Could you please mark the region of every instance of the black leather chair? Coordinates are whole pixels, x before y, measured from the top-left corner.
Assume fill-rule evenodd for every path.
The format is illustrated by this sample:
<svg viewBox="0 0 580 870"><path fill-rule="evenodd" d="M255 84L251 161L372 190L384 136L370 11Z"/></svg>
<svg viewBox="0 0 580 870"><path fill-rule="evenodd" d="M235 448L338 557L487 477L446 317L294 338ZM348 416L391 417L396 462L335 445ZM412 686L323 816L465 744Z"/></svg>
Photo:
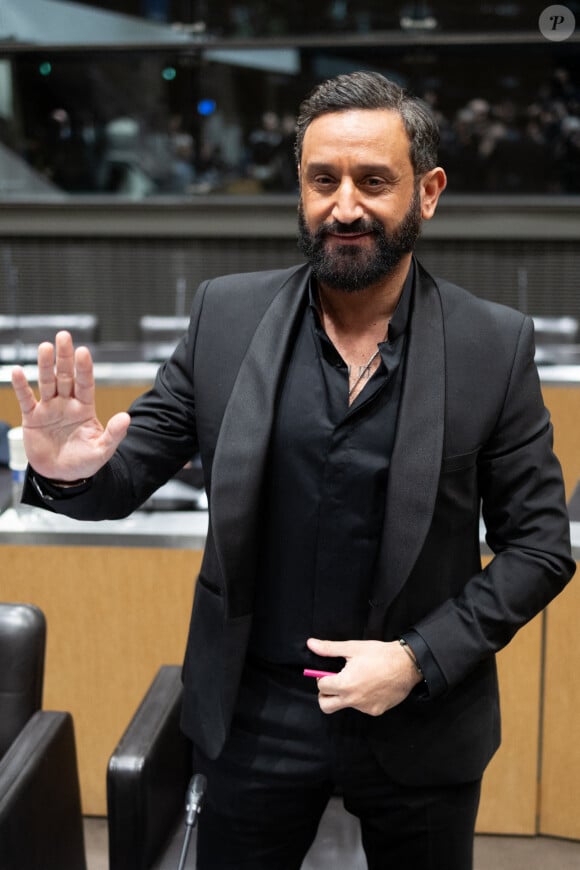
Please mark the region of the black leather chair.
<svg viewBox="0 0 580 870"><path fill-rule="evenodd" d="M79 783L72 717L66 712L41 711L46 637L46 622L42 611L33 605L0 603L0 867L4 870L86 870Z"/></svg>
<svg viewBox="0 0 580 870"><path fill-rule="evenodd" d="M108 823L109 837L109 870L178 870L185 834L185 800L187 787L192 775L190 745L179 729L182 689L179 666L163 666L159 670L136 713L109 760L107 775ZM340 797L333 797L323 818L315 841L303 864L302 870L335 870L342 867L351 870L365 870L367 865L361 845L358 821L344 811ZM186 866L190 870L195 867L195 836L193 836Z"/></svg>
<svg viewBox="0 0 580 870"><path fill-rule="evenodd" d="M109 761L107 773L107 798L109 845L109 870L151 870L157 860L169 860L173 842L183 825L186 791L191 775L191 746L179 729L182 689L179 666L163 666L159 670L139 707Z"/></svg>

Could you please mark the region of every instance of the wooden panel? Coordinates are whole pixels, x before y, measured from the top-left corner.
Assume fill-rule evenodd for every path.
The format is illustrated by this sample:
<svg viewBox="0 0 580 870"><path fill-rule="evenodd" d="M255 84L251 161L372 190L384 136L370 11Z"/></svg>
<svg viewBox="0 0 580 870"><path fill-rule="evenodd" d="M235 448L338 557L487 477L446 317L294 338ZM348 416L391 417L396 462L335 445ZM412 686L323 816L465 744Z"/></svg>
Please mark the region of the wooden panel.
<svg viewBox="0 0 580 870"><path fill-rule="evenodd" d="M0 600L35 602L47 616L48 631L44 709L69 710L74 718L80 772L83 813L90 815L106 815L106 770L108 759L158 668L161 664L180 664L183 658L195 578L199 569L202 553L195 551L95 547L24 547L2 546L2 572L0 583Z"/></svg>
<svg viewBox="0 0 580 870"><path fill-rule="evenodd" d="M541 675L542 614L518 632L514 639L498 656L498 663L502 717L502 745L491 762L484 776L481 801L476 830L481 833L514 834L535 834L537 823L537 794Z"/></svg>
<svg viewBox="0 0 580 870"><path fill-rule="evenodd" d="M17 426L21 424L21 416L19 407L13 391L10 386L2 386L0 389L0 420L8 423L12 426Z"/></svg>
<svg viewBox="0 0 580 870"><path fill-rule="evenodd" d="M574 579L564 591L548 608L546 620L545 685L543 715L542 780L540 830L542 834L580 839L580 743L578 739L580 716L580 645L578 641L578 628L580 609L580 585Z"/></svg>
<svg viewBox="0 0 580 870"><path fill-rule="evenodd" d="M568 501L571 497L576 485L580 480L580 385L562 386L543 385L543 391L544 401L551 414L554 427L554 449L562 465Z"/></svg>
<svg viewBox="0 0 580 870"><path fill-rule="evenodd" d="M104 424L116 413L127 410L132 401L139 396L149 388L150 384L136 384L134 385L98 385L96 393L96 403L97 415L100 421Z"/></svg>
<svg viewBox="0 0 580 870"><path fill-rule="evenodd" d="M150 386L147 382L143 384L121 385L98 385L96 392L97 415L104 425L114 413L126 410L133 400L144 392ZM16 427L21 424L20 410L14 394L12 388L4 385L0 390L0 420L7 422Z"/></svg>

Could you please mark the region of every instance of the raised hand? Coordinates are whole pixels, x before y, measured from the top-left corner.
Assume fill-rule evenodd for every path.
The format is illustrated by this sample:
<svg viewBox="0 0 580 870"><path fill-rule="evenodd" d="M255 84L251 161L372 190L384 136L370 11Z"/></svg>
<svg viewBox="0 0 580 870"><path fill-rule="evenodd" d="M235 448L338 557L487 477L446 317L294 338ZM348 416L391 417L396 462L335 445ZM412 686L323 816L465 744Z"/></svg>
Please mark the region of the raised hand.
<svg viewBox="0 0 580 870"><path fill-rule="evenodd" d="M21 409L24 444L29 463L41 476L65 482L90 477L108 461L126 434L131 419L125 411L114 415L104 428L96 417L95 404L95 387L92 358L87 348L80 347L75 351L70 333L63 331L56 335L55 345L45 341L38 348L38 377L39 401L30 386L22 367L15 367L12 376L12 383Z"/></svg>

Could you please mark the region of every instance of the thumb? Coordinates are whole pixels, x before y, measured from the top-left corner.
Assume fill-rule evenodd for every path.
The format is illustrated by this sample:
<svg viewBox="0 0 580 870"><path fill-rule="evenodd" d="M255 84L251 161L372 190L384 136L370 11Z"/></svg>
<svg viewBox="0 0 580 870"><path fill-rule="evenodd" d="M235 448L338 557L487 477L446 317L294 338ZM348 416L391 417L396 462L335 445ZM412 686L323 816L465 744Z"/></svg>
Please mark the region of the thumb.
<svg viewBox="0 0 580 870"><path fill-rule="evenodd" d="M121 412L114 415L108 422L102 436L102 443L106 450L112 454L126 435L131 419L129 414L125 412Z"/></svg>
<svg viewBox="0 0 580 870"><path fill-rule="evenodd" d="M318 656L327 657L339 657L348 658L350 645L350 641L330 641L312 638L307 639L307 645L310 650Z"/></svg>

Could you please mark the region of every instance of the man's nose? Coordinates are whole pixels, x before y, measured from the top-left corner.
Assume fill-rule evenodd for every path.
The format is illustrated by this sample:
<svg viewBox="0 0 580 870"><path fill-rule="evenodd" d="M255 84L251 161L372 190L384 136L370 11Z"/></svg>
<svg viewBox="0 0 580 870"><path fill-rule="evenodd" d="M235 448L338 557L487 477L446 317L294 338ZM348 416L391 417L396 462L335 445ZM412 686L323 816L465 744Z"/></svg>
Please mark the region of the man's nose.
<svg viewBox="0 0 580 870"><path fill-rule="evenodd" d="M332 215L333 219L339 222L348 224L364 216L364 212L357 187L350 179L344 179L337 188L335 194L335 200L332 211Z"/></svg>

